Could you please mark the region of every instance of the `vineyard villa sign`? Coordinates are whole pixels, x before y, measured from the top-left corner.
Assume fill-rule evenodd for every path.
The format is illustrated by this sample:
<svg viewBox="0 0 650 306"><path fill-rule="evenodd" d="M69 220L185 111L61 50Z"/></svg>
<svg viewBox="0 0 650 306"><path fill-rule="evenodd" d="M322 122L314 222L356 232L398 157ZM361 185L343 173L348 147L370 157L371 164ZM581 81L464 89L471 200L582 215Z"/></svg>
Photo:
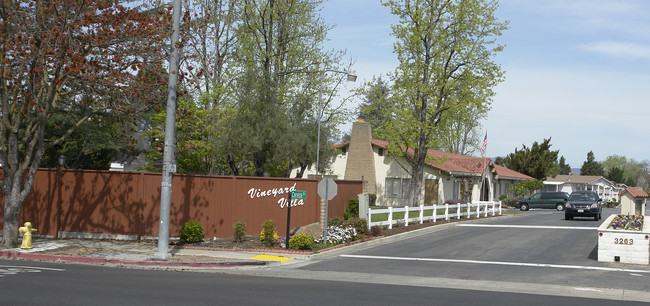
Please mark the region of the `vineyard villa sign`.
<svg viewBox="0 0 650 306"><path fill-rule="evenodd" d="M291 192L296 190L296 182L290 187L285 187L275 188L264 190L254 187L248 190L247 193L250 199L274 198L278 198L277 203L281 209L286 208L288 200L288 196ZM305 204L303 199L292 199L291 203L291 207L302 206Z"/></svg>

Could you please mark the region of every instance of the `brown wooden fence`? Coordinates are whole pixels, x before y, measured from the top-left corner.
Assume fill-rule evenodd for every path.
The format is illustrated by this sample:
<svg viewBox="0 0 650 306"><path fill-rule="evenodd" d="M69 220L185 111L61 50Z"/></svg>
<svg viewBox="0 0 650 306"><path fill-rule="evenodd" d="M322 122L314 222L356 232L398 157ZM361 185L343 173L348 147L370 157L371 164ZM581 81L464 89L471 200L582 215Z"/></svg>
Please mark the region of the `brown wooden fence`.
<svg viewBox="0 0 650 306"><path fill-rule="evenodd" d="M39 169L36 175L33 190L22 206L21 222L30 221L38 230L38 234L56 236L63 232L126 235L141 237L158 237L161 174L157 173L46 169ZM286 229L287 192L291 190L306 190L307 200L294 202L291 211L291 228L318 222L322 219L322 202L317 192L318 179L296 179L194 175L173 175L170 222L170 236L175 237L179 236L181 225L188 221L198 221L204 228L206 237L232 237L234 222L245 222L248 235L259 235L264 220L273 220L279 233ZM342 217L349 200L362 192L362 181L352 181L338 180L338 195L329 202L328 217ZM4 209L4 199L0 205Z"/></svg>

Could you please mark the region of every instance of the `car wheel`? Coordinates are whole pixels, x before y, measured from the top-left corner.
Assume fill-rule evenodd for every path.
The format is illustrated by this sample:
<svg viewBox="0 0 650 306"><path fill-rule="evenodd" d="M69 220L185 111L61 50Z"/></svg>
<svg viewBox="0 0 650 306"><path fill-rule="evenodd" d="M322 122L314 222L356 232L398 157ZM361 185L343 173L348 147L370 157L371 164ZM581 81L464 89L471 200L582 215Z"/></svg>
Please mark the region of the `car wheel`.
<svg viewBox="0 0 650 306"><path fill-rule="evenodd" d="M599 215L595 215L597 216L594 216L594 221L599 221L600 217L599 219Z"/></svg>
<svg viewBox="0 0 650 306"><path fill-rule="evenodd" d="M564 204L557 204L556 207L557 211L563 211L564 209Z"/></svg>
<svg viewBox="0 0 650 306"><path fill-rule="evenodd" d="M520 210L523 211L528 211L529 209L529 208L528 204L521 204L520 206Z"/></svg>

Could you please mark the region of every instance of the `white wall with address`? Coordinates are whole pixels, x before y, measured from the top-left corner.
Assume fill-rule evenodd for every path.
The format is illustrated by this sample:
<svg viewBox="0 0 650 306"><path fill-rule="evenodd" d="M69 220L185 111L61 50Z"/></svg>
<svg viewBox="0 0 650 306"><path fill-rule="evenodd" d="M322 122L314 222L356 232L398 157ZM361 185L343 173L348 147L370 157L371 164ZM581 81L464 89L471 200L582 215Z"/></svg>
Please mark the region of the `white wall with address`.
<svg viewBox="0 0 650 306"><path fill-rule="evenodd" d="M609 227L613 220L618 216L614 214L607 218L598 229L598 261L605 262L615 262L650 265L650 227L649 222L643 222L643 226L641 230L629 230L613 229Z"/></svg>

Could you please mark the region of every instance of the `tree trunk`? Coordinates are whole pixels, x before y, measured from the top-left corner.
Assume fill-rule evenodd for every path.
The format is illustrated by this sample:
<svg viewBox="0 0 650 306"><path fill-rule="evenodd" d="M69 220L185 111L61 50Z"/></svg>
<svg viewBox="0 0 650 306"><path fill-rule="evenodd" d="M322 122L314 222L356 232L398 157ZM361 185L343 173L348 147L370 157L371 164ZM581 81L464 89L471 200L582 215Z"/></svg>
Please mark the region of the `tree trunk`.
<svg viewBox="0 0 650 306"><path fill-rule="evenodd" d="M410 206L413 207L421 205L421 201L420 196L422 188L423 175L424 163L416 163L412 168L411 191L411 195Z"/></svg>
<svg viewBox="0 0 650 306"><path fill-rule="evenodd" d="M10 192L6 194L4 199L5 203L4 212L3 235L2 246L5 248L13 248L18 246L18 233L20 225L20 213L22 204L16 191L14 186L11 186Z"/></svg>

